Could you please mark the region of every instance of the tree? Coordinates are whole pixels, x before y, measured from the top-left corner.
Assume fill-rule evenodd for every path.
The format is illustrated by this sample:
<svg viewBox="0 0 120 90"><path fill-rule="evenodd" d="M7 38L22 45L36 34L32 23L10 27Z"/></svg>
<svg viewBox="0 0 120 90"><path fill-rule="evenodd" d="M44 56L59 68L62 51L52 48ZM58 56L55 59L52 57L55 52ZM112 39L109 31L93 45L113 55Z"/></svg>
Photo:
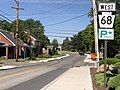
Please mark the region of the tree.
<svg viewBox="0 0 120 90"><path fill-rule="evenodd" d="M69 45L71 45L71 50L72 49L78 50L82 50L84 51L88 50L92 52L96 51L94 49L94 42L95 44L94 37L94 28L93 21L92 19L89 25L87 25L87 26L84 30L80 32L76 35L74 35L71 39L71 41L67 40L67 39L63 41L63 45L65 49L68 47L70 47ZM118 51L119 50L120 52L120 0L118 0L116 1L117 7L117 9L115 23L115 39L111 41L108 41L108 49L109 51L111 48L112 47L114 49ZM99 1L95 4L97 4L98 7L98 3L99 2L103 2L107 3L108 2L116 2L113 0L96 0ZM88 16L92 18L93 16L93 12L92 10L94 9L91 9L88 15ZM103 40L99 40L99 51L101 46L102 44L103 46ZM110 45L112 46L110 47L109 45Z"/></svg>
<svg viewBox="0 0 120 90"><path fill-rule="evenodd" d="M25 27L26 27L28 31L29 29L31 33L33 33L37 38L38 36L38 39L42 42L40 43L44 44L45 47L46 45L50 44L50 41L47 36L44 35L44 30L45 32L44 28L39 20L34 21L33 19L28 19L26 20L25 21Z"/></svg>
<svg viewBox="0 0 120 90"><path fill-rule="evenodd" d="M71 43L68 37L65 38L67 39L63 40L62 49L64 50L71 51Z"/></svg>
<svg viewBox="0 0 120 90"><path fill-rule="evenodd" d="M52 42L53 47L56 48L58 47L58 43L57 39L54 39Z"/></svg>
<svg viewBox="0 0 120 90"><path fill-rule="evenodd" d="M10 23L5 20L0 20L0 28L4 30L10 31L11 29L11 23ZM15 26L14 24L13 26Z"/></svg>
<svg viewBox="0 0 120 90"><path fill-rule="evenodd" d="M35 20L31 18L26 20L20 20L19 18L19 37L23 42L28 43L28 40L30 36L29 37L28 31L35 35L40 40L42 44L44 44L45 47L47 45L50 44L50 41L47 36L46 37L44 33L45 29L44 31L44 26L42 26L41 22L39 20ZM0 20L0 26L1 24L0 28L4 30L15 32L16 30L16 26L15 28L16 22L16 20L12 21L11 23L4 20Z"/></svg>

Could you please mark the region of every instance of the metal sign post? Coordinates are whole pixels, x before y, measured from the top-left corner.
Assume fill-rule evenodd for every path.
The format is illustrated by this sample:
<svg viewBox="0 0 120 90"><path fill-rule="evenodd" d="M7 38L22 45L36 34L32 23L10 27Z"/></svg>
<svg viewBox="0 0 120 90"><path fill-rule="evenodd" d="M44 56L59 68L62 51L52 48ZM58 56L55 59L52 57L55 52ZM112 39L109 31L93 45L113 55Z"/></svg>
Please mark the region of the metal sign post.
<svg viewBox="0 0 120 90"><path fill-rule="evenodd" d="M105 88L107 86L106 83L107 85L106 80L107 82L106 77L106 70L107 58L107 40L105 40L104 43L104 49L105 47L104 52L104 84Z"/></svg>
<svg viewBox="0 0 120 90"><path fill-rule="evenodd" d="M98 14L99 20L99 39L101 40L105 40L104 43L104 85L106 88L106 81L107 83L106 78L106 71L107 57L107 40L114 40L114 31L113 27L114 23L115 15L116 6L115 3L99 3L98 10L99 16Z"/></svg>

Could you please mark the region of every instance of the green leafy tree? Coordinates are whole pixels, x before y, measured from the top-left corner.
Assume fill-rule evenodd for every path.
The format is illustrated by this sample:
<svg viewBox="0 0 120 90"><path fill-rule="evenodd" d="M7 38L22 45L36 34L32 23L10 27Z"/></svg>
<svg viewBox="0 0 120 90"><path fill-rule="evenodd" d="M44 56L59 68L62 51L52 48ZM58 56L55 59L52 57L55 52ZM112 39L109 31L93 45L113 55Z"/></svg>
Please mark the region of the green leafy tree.
<svg viewBox="0 0 120 90"><path fill-rule="evenodd" d="M45 37L44 30L45 32L44 28L39 20L36 20L36 21L32 19L27 19L25 22L25 27L32 33L37 37L38 37L38 39L42 42L40 43L44 44L45 47L47 45L50 44L50 41L46 35Z"/></svg>
<svg viewBox="0 0 120 90"><path fill-rule="evenodd" d="M62 49L65 50L70 51L71 49L71 42L67 36L66 39L63 40Z"/></svg>
<svg viewBox="0 0 120 90"><path fill-rule="evenodd" d="M57 39L54 39L52 42L53 47L56 48L57 48L59 44L58 43Z"/></svg>
<svg viewBox="0 0 120 90"><path fill-rule="evenodd" d="M47 36L46 37L44 33L45 29L44 31L44 26L42 26L41 22L39 20L35 20L31 18L26 20L20 20L19 18L19 37L23 42L28 43L29 37L30 37L28 33L30 32L36 36L37 38L38 36L38 38L45 47L47 45L50 44L50 41ZM4 20L0 20L0 28L4 30L15 32L16 30L16 26L15 28L16 22L16 20L12 21L11 23Z"/></svg>
<svg viewBox="0 0 120 90"><path fill-rule="evenodd" d="M11 23L10 23L5 20L0 20L0 28L4 30L10 31L11 29ZM13 26L15 26L14 24Z"/></svg>
<svg viewBox="0 0 120 90"><path fill-rule="evenodd" d="M78 51L82 49L82 40L81 42L82 39L80 33L78 37L78 35L74 35L72 39L71 37L71 42L72 48L73 50Z"/></svg>

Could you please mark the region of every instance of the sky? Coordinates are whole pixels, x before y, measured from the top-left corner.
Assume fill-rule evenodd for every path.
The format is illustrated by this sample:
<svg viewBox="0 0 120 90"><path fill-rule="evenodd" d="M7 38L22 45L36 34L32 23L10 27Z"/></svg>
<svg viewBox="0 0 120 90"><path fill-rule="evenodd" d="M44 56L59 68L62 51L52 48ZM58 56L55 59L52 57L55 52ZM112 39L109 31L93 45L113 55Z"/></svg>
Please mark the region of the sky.
<svg viewBox="0 0 120 90"><path fill-rule="evenodd" d="M19 18L23 20L30 19L28 18L32 18L35 20L40 20L40 21L44 27L45 31L45 35L50 39L51 43L53 39L57 39L59 43L63 43L61 42L67 37L71 37L81 31L85 29L88 24L90 24L90 22L91 18L87 16L89 15L88 14L91 8L92 8L92 4L91 0L19 0L19 6L20 8L24 8L24 10L19 10ZM16 6L15 0L0 0L0 14L4 15L6 17L11 20L15 20L16 16L15 16L16 14L15 9L10 8ZM0 19L2 19L4 18L0 16Z"/></svg>

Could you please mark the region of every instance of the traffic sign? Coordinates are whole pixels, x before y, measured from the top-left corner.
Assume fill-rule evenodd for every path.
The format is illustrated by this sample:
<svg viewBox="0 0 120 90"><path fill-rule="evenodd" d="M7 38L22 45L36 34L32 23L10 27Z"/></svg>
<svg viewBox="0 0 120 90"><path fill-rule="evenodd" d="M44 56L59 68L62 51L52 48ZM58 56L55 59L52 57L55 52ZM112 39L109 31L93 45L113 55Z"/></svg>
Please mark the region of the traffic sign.
<svg viewBox="0 0 120 90"><path fill-rule="evenodd" d="M115 3L99 3L98 11L116 11L116 7Z"/></svg>
<svg viewBox="0 0 120 90"><path fill-rule="evenodd" d="M112 15L112 12L100 12L103 14L99 15L98 14L99 20L99 27L102 28L113 28L115 16L116 15Z"/></svg>
<svg viewBox="0 0 120 90"><path fill-rule="evenodd" d="M99 29L99 39L106 40L113 40L114 38L114 30L112 29Z"/></svg>

